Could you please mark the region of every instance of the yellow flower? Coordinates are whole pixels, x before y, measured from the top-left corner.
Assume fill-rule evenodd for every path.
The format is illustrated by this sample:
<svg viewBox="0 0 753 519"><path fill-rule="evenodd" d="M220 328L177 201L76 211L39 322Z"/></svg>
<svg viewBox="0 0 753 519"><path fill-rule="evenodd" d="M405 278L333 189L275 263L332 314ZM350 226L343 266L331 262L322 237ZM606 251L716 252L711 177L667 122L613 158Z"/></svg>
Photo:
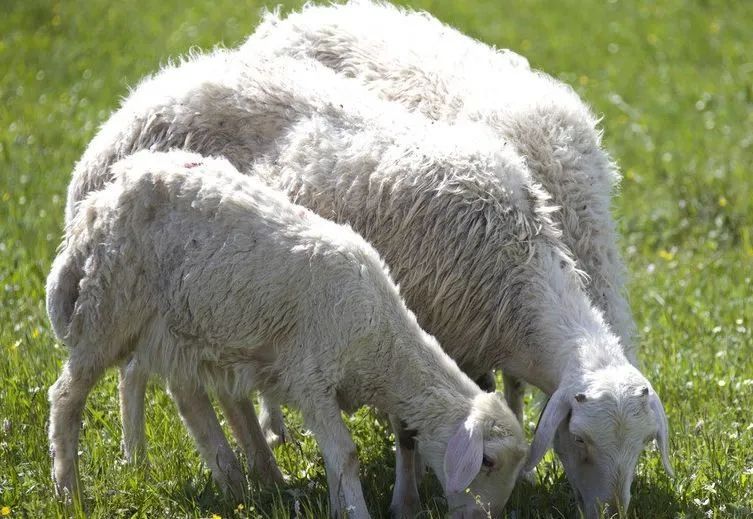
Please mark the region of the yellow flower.
<svg viewBox="0 0 753 519"><path fill-rule="evenodd" d="M725 207L728 203L727 199L723 196L720 196L718 200L718 203L720 207Z"/></svg>
<svg viewBox="0 0 753 519"><path fill-rule="evenodd" d="M237 509L239 511L245 510L243 509L245 508L243 503L239 503L241 504L238 504Z"/></svg>
<svg viewBox="0 0 753 519"><path fill-rule="evenodd" d="M659 256L666 261L670 261L674 258L674 254L670 251L668 251L664 249L663 249L658 252Z"/></svg>
<svg viewBox="0 0 753 519"><path fill-rule="evenodd" d="M0 515L5 516L9 516L11 512L11 508L8 506L2 506L4 507L0 508Z"/></svg>
<svg viewBox="0 0 753 519"><path fill-rule="evenodd" d="M211 519L222 519L222 517L220 515L216 514L212 514Z"/></svg>

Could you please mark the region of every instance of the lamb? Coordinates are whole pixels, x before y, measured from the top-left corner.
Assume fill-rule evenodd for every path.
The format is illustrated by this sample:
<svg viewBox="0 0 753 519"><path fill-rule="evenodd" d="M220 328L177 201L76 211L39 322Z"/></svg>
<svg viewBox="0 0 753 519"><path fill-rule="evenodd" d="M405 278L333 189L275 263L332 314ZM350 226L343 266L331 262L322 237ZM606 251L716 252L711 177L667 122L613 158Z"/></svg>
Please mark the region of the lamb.
<svg viewBox="0 0 753 519"><path fill-rule="evenodd" d="M540 72L531 71L526 60L509 51L497 51L462 34L425 13L410 12L384 3L354 0L343 5L309 6L283 20L271 12L240 50L254 60L260 53L312 58L346 76L355 79L380 96L435 120L455 122L466 119L485 122L499 134L501 140L523 155L534 179L542 184L560 210L551 215L562 231L562 239L590 280L585 290L618 338L630 363L638 365L634 341L635 327L624 293L625 268L617 250L615 225L609 210L611 193L620 180L617 169L601 145L596 118L570 88ZM570 451L579 449L565 427L556 434L570 436L555 442L571 480L586 510L594 510L596 500L609 501L609 494L617 494L620 507L627 508L630 496L612 485L608 478L592 478L605 484L594 486ZM521 418L524 385L506 374L505 389L509 404ZM262 415L275 414L274 409L262 409Z"/></svg>
<svg viewBox="0 0 753 519"><path fill-rule="evenodd" d="M632 365L620 343L586 293L581 276L551 217L554 211L545 192L533 180L521 156L485 126L462 120L450 125L406 112L394 103L379 101L356 83L310 61L244 55L242 59L223 52L221 59L195 58L142 83L90 145L74 172L68 202L75 210L77 197L110 181L108 165L123 149L185 147L206 153L222 153L241 170L255 159L254 173L287 193L289 198L336 222L347 222L383 255L422 326L436 336L462 369L475 379L496 368L535 384L552 397L536 435L530 463L540 459L559 426L572 429L590 445L575 442L568 451L590 457L601 478L587 489L611 501L625 498L644 441L657 437L664 464L669 468L666 417L658 397L646 378ZM396 515L409 516L418 502L410 441L398 446L398 479L392 505ZM148 105L150 92L171 94ZM614 463L607 458L617 450L620 456ZM569 423L553 419L571 416Z"/></svg>
<svg viewBox="0 0 753 519"><path fill-rule="evenodd" d="M75 467L79 424L87 395L103 372L131 354L170 380L172 385L218 384L241 396L256 388L300 408L324 455L333 516L356 518L369 517L359 481L356 450L339 412L369 403L390 414L415 433L419 451L438 476L457 515L480 512L473 495L497 513L505 503L527 451L520 425L500 397L482 392L443 351L434 338L423 331L403 301L378 253L349 227L334 223L288 201L284 195L237 171L228 161L180 151L165 153L142 151L111 166L113 181L84 199L66 230L65 239L47 281L47 309L56 334L70 350L70 356L49 394L51 405L50 439L54 456L54 477L59 489L75 490Z"/></svg>

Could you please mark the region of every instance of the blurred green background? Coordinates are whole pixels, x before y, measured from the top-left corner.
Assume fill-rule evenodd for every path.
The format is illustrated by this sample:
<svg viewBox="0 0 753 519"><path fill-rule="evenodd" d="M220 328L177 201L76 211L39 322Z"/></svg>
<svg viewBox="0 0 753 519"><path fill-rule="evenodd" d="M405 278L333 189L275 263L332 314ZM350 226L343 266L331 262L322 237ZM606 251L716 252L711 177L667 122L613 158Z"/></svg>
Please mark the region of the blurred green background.
<svg viewBox="0 0 753 519"><path fill-rule="evenodd" d="M750 173L753 156L753 1L684 1L638 2L610 1L476 0L410 2L483 41L524 54L533 65L571 84L603 119L605 144L621 166L625 177L614 207L630 272L630 298L641 335L640 352L646 375L661 394L670 419L674 480L665 477L655 452L643 455L633 489L630 517L753 517L753 344L751 337L753 254L753 213ZM0 377L0 516L39 517L82 515L84 510L63 507L54 499L46 435L47 412L46 389L56 377L66 351L55 343L44 312L44 280L61 235L66 186L74 164L99 126L140 78L189 49L236 45L255 28L262 2L217 0L213 2L144 2L1 0L0 9ZM122 464L115 374L108 376L90 397L80 448L86 513L93 517L289 517L297 511L312 518L325 515L327 495L321 459L311 438L295 425L297 444L276 450L284 470L291 478L291 487L277 494L260 493L239 507L225 502L215 490L167 396L157 383L150 387L147 415L151 465L147 472ZM358 443L365 489L375 517L386 517L394 471L389 432L370 410L362 410L350 419ZM573 517L576 513L563 473L550 455L539 468L539 486L519 484L507 508L516 517ZM436 485L428 477L422 488L428 517L444 510ZM530 405L527 419L534 421L538 410ZM284 9L300 7L299 2L287 2ZM289 412L291 423L299 424L296 413Z"/></svg>

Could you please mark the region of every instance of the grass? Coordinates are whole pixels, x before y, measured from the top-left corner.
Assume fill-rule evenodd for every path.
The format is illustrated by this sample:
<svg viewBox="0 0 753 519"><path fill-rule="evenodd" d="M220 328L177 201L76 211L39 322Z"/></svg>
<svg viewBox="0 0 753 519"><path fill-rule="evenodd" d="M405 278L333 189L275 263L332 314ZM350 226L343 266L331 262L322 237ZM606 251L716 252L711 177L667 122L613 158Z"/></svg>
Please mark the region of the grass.
<svg viewBox="0 0 753 519"><path fill-rule="evenodd" d="M605 142L626 175L615 207L631 277L629 293L641 334L641 355L646 374L662 396L670 421L675 480L665 477L655 452L643 455L634 485L630 517L749 517L753 515L753 312L753 197L749 169L753 163L753 7L747 2L679 1L647 2L510 0L426 1L414 3L482 40L526 54L532 64L572 84L604 119ZM196 46L235 45L254 29L261 2L141 2L7 0L0 18L0 407L0 516L47 517L84 514L56 502L49 474L46 389L56 377L66 352L54 341L44 310L44 280L60 237L66 187L73 165L96 130L137 80L169 59ZM156 384L149 388L147 418L151 465L147 472L122 464L114 375L109 375L89 398L80 447L86 513L93 517L258 517L289 517L296 509L309 518L325 515L327 495L321 459L310 436L302 431L296 413L288 413L299 444L276 450L284 471L292 478L291 487L277 494L258 494L240 509L225 503L214 488L168 398ZM371 410L362 410L350 419L362 461L364 487L376 517L385 517L394 473L389 433ZM549 456L540 468L540 486L520 485L507 507L519 517L572 517L575 513L561 470ZM435 485L430 479L422 490L434 516L444 510ZM528 420L535 420L536 407L529 406Z"/></svg>

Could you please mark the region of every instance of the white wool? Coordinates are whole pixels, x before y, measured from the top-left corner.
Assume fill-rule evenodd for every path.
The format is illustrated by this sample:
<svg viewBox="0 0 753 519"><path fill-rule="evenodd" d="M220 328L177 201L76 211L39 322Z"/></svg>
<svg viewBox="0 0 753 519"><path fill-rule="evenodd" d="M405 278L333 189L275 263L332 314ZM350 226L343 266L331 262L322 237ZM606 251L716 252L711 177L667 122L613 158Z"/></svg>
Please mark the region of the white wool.
<svg viewBox="0 0 753 519"><path fill-rule="evenodd" d="M429 122L422 114L410 115L394 102L380 102L364 86L308 61L274 57L275 45L263 39L237 53L223 52L216 58L194 57L187 66L196 66L194 81L174 82L171 68L142 84L132 97L155 81L165 90L181 92L177 103L123 104L124 120L152 121L125 132L125 141L95 138L76 169L69 192L69 210L86 192L104 184L110 176L106 166L120 154L141 147L156 149L183 147L207 154L222 154L244 173L255 159L267 182L286 191L290 198L327 218L349 223L383 255L422 326L436 336L462 369L475 378L496 367L534 384L551 394L561 387L573 394L589 389L585 374L600 366L624 366L625 383L632 385L629 357L602 317L602 311L591 303L579 271L554 219L551 197L539 184L551 184L531 160L532 151L551 149L551 142L534 131L528 149L512 130L508 138L500 139L499 128L529 128L513 117L516 113L540 113L541 130L549 128L545 114L580 113L582 126L562 134L572 141L574 151L589 148L595 121L572 92L561 88L555 104L540 106L530 99L513 110L499 112L501 120L513 122L474 124L472 115L457 115L465 105L444 90L425 89L432 106L447 96L448 112L437 115L418 107L424 114L443 119ZM546 92L546 85L557 86L550 78L508 65L512 84L520 79L527 88L511 87L510 91ZM634 430L647 435L658 430L657 420L650 418L637 424ZM604 478L606 489L596 492L610 500L615 483ZM611 185L613 169L595 169ZM218 70L208 63L203 74L204 60L226 60ZM423 77L421 72L403 83L407 88ZM282 21L275 26L275 34L286 35ZM325 42L340 34L338 29L321 40ZM320 11L311 6L301 16ZM332 13L348 7L331 7ZM494 99L490 91L483 99Z"/></svg>
<svg viewBox="0 0 753 519"><path fill-rule="evenodd" d="M535 280L549 278L550 288L528 294L534 303L526 315L539 314L538 321L524 337L541 339L535 348L519 347L519 354L508 354L500 363L506 373L519 376L552 394L559 388L571 396L601 386L596 379L613 388L611 402L600 402L602 415L611 415L613 407L627 414L638 388L651 386L635 368L634 325L624 293L624 266L617 250L615 225L609 210L611 194L619 181L618 171L603 148L596 117L570 87L529 67L513 53L497 51L450 28L428 14L412 12L383 3L356 0L342 5L310 6L283 19L271 12L240 50L251 61L264 54L314 59L380 96L434 120L461 123L468 120L486 123L499 137L502 145L512 147L524 160L533 180L541 184L559 210L551 216L562 232L561 239L589 279L584 290L590 302L581 296L568 297L559 277L548 267L542 265ZM570 477L590 516L598 500L627 508L632 473L645 438L657 433L660 444L667 444L661 434L664 412L654 415L653 408L635 421L626 420L627 433L622 445L609 446L616 431L592 419L593 433L618 460L617 471L608 466L613 462L596 463L604 473L590 478L582 466L565 463ZM411 284L396 270L396 277L404 287L406 296L424 326L440 338L445 348L466 370L465 353L454 346L478 348L477 343L443 336L433 322L425 321L420 302L411 299ZM557 441L561 457L578 457L563 447L564 441ZM561 300L546 293L551 287L563 295ZM566 367L559 382L551 371ZM393 268L398 269L388 253L377 245ZM516 316L506 322L514 327L523 320ZM502 306L514 299L502 297ZM560 433L571 437L564 425ZM664 449L665 467L669 467Z"/></svg>
<svg viewBox="0 0 753 519"><path fill-rule="evenodd" d="M112 165L112 181L80 202L66 229L65 239L48 280L48 312L55 331L71 352L60 379L50 390L52 413L50 434L58 486L72 489L78 418L89 389L104 370L131 355L171 381L171 386L218 385L241 397L256 389L299 408L318 441L326 463L332 510L350 517L368 517L360 486L355 448L338 413L369 403L397 417L416 433L421 454L443 482L457 469L445 459L471 442L479 449L477 463L462 482L496 508L502 508L509 494L487 493L490 478L496 491L513 483L526 453L522 432L513 414L497 396L484 394L421 328L405 304L377 252L350 228L321 218L253 178L241 175L228 161L180 151L161 153L142 151ZM487 475L481 466L481 454L505 461L503 469ZM473 441L460 429L472 417Z"/></svg>

